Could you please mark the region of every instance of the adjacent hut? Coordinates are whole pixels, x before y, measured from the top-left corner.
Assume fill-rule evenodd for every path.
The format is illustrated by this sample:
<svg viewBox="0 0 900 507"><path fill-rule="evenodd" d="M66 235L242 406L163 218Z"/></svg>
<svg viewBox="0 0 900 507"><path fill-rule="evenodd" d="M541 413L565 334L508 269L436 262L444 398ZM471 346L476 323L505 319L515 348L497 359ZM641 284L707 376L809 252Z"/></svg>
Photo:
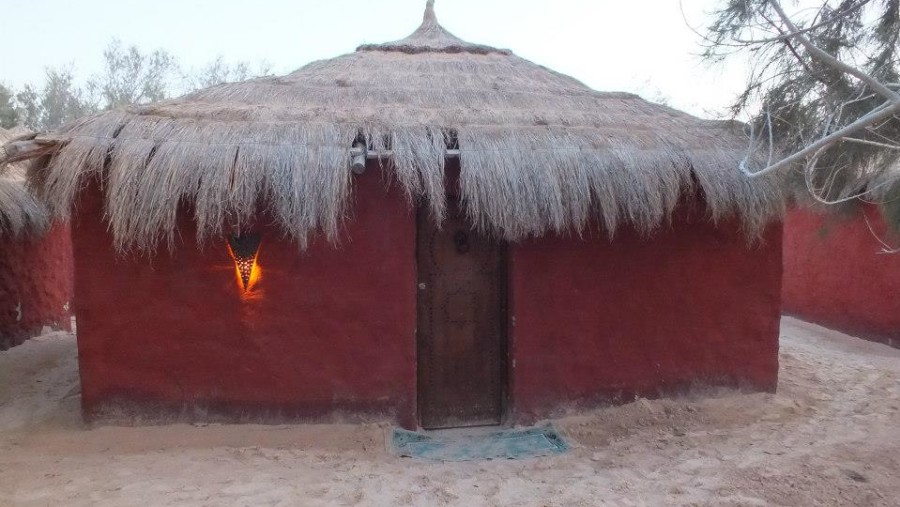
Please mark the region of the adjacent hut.
<svg viewBox="0 0 900 507"><path fill-rule="evenodd" d="M40 333L46 327L69 330L70 326L69 304L72 292L72 254L69 230L66 224L52 224L48 210L35 199L26 188L24 167L17 164L0 177L0 298L0 350L4 350ZM0 145L25 133L24 129L8 130L0 129Z"/></svg>
<svg viewBox="0 0 900 507"><path fill-rule="evenodd" d="M816 323L862 337L900 347L900 267L900 255L892 252L900 242L900 236L887 226L877 206L863 203L838 213L825 213L826 210L798 207L787 214L784 224L784 276L783 295L785 312Z"/></svg>
<svg viewBox="0 0 900 507"><path fill-rule="evenodd" d="M88 418L108 413L174 413L186 418L388 418L409 427L440 427L524 422L575 408L674 392L697 385L728 385L765 390L775 389L780 305L782 195L777 180L747 181L737 169L747 147L740 125L702 120L626 93L603 93L504 50L462 41L438 25L430 0L422 26L405 40L361 46L355 53L310 64L288 75L214 86L171 101L88 116L58 131L8 145L9 160L35 159L30 177L56 215L73 218L82 399Z"/></svg>

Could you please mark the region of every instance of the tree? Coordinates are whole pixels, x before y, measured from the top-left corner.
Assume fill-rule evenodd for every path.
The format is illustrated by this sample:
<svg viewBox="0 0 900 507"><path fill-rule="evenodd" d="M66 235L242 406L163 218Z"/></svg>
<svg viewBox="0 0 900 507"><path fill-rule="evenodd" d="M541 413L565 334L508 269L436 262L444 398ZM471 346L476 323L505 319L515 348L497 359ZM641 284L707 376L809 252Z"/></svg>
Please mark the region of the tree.
<svg viewBox="0 0 900 507"><path fill-rule="evenodd" d="M14 97L12 91L0 84L0 128L10 129L18 124L18 115L14 107L13 101Z"/></svg>
<svg viewBox="0 0 900 507"><path fill-rule="evenodd" d="M41 95L41 125L45 128L52 129L85 115L93 113L97 110L96 106L86 93L74 84L74 79L71 69L57 70L50 68L47 72L47 81Z"/></svg>
<svg viewBox="0 0 900 507"><path fill-rule="evenodd" d="M891 225L900 226L900 112L900 0L807 0L789 14L778 0L723 0L709 29L704 57L714 63L741 55L753 62L747 85L734 104L732 113L750 117L751 137L748 156L741 168L752 177L781 171L817 202L834 205L862 198L879 201Z"/></svg>
<svg viewBox="0 0 900 507"><path fill-rule="evenodd" d="M168 98L172 85L172 80L178 73L178 64L174 57L164 50L158 49L150 53L144 53L136 46L123 47L120 41L114 40L104 52L104 72L91 78L88 83L88 89L99 96L100 105L104 110L128 105L155 102Z"/></svg>
<svg viewBox="0 0 900 507"><path fill-rule="evenodd" d="M99 111L120 107L160 101L175 95L180 91L189 91L222 83L242 80L269 73L269 65L260 63L255 71L247 61L230 64L220 57L191 74L181 74L177 60L166 51L158 49L151 52L144 52L134 45L125 47L115 39L104 51L104 71L89 78L85 86L78 86L71 68L47 68L46 80L41 88L27 83L10 101L11 92L0 86L0 125L20 123L33 130L42 131L53 130L74 119Z"/></svg>
<svg viewBox="0 0 900 507"><path fill-rule="evenodd" d="M75 86L72 69L47 69L46 74L46 81L41 91L28 84L15 96L17 119L25 126L34 130L47 130L54 129L79 117L95 112L98 108L85 91Z"/></svg>
<svg viewBox="0 0 900 507"><path fill-rule="evenodd" d="M15 109L17 118L21 124L33 130L39 130L39 124L41 115L39 94L31 84L26 84L22 90L15 95Z"/></svg>
<svg viewBox="0 0 900 507"><path fill-rule="evenodd" d="M209 87L224 83L241 81L256 77L270 75L271 67L267 62L260 62L254 71L248 62L240 62L229 64L220 56L205 66L184 76L185 87L189 90L195 90Z"/></svg>
<svg viewBox="0 0 900 507"><path fill-rule="evenodd" d="M32 130L51 130L77 118L99 111L129 105L159 101L168 97L178 70L177 61L170 55L161 49L146 54L134 45L124 49L119 41L114 40L104 52L104 71L90 78L85 86L77 86L72 68L47 68L45 85L39 89L32 85L26 85L15 96L14 111L19 122Z"/></svg>

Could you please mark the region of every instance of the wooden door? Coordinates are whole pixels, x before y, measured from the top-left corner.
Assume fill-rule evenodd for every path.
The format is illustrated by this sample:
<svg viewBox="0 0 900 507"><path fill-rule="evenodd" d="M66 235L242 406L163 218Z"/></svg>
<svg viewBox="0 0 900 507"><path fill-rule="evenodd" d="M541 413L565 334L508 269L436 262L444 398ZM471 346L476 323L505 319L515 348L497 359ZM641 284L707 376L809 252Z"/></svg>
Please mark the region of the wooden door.
<svg viewBox="0 0 900 507"><path fill-rule="evenodd" d="M457 203L452 200L448 204L448 217L438 231L426 210L419 212L417 248L418 268L418 403L420 423L425 429L500 424L503 413L506 384L506 272L505 245L475 232L468 224Z"/></svg>

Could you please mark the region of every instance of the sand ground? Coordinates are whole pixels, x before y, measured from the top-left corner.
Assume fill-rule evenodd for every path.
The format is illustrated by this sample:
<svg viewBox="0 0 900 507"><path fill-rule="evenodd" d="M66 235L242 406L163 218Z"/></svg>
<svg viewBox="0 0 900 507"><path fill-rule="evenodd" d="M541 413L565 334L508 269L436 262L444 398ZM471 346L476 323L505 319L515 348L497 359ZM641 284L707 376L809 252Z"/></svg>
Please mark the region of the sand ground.
<svg viewBox="0 0 900 507"><path fill-rule="evenodd" d="M0 354L0 505L44 506L53 505L322 506L326 505L439 506L748 505L900 505L900 350L860 340L786 317L782 322L781 373L778 394L746 394L725 390L672 400L642 401L555 420L577 448L563 456L528 460L467 463L429 463L394 457L384 450L385 425L230 426L226 425L125 428L114 427L84 428L78 414L78 383L74 337L63 333L44 336Z"/></svg>

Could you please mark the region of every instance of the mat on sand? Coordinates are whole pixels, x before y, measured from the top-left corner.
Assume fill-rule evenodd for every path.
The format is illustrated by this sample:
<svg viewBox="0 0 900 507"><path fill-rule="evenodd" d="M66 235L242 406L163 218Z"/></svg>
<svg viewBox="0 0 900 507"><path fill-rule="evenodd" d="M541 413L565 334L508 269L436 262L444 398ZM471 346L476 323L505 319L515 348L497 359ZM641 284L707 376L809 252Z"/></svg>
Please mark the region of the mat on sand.
<svg viewBox="0 0 900 507"><path fill-rule="evenodd" d="M441 461L466 461L492 459L520 459L565 453L570 447L551 424L538 427L519 429L478 430L445 432L445 431L421 433L395 428L392 434L392 445L394 452L400 456Z"/></svg>

